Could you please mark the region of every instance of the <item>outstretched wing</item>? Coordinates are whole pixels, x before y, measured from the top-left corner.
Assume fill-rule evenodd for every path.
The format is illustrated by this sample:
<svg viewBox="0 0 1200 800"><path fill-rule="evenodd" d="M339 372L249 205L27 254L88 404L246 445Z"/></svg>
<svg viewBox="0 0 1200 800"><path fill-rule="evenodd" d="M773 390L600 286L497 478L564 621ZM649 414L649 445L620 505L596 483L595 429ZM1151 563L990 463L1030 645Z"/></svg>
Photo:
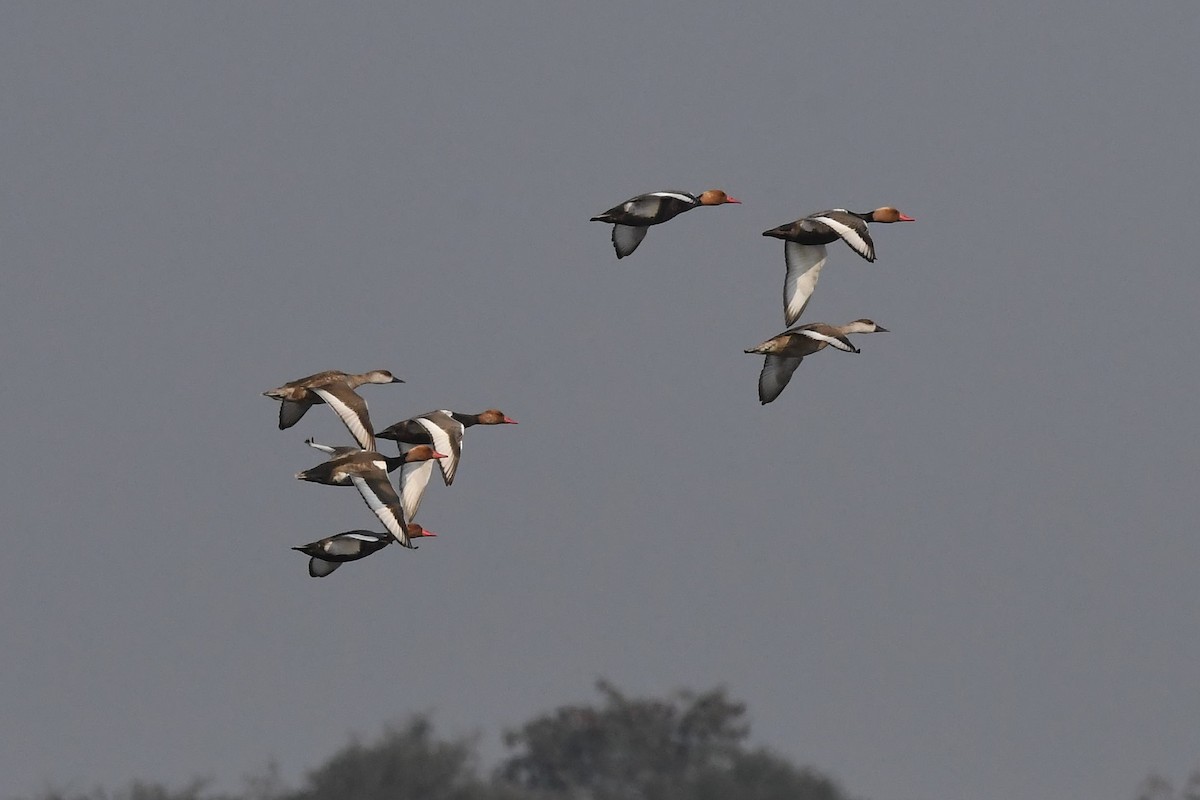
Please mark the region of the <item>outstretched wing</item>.
<svg viewBox="0 0 1200 800"><path fill-rule="evenodd" d="M278 426L280 430L286 429L297 423L304 415L311 406L313 402L305 401L282 400L279 412L279 421Z"/></svg>
<svg viewBox="0 0 1200 800"><path fill-rule="evenodd" d="M369 451L375 451L375 438L365 401L345 383L335 382L327 386L310 389L332 408L362 448Z"/></svg>
<svg viewBox="0 0 1200 800"><path fill-rule="evenodd" d="M760 403L764 405L770 403L778 397L791 379L792 375L803 359L802 357L783 357L771 355L766 355L764 359L763 367L760 373L758 385L758 394Z"/></svg>
<svg viewBox="0 0 1200 800"><path fill-rule="evenodd" d="M643 226L633 226L618 224L614 224L611 239L618 259L625 257L633 253L646 235L649 227Z"/></svg>
<svg viewBox="0 0 1200 800"><path fill-rule="evenodd" d="M432 445L436 451L447 456L438 461L446 486L452 485L461 454L465 427L462 423L452 417L448 411L438 410L414 419L429 434Z"/></svg>
<svg viewBox="0 0 1200 800"><path fill-rule="evenodd" d="M816 287L820 273L827 258L826 247L822 245L806 245L785 241L785 261L787 268L784 290L785 324L791 327L803 313Z"/></svg>
<svg viewBox="0 0 1200 800"><path fill-rule="evenodd" d="M411 522L415 517L432 474L434 459L404 464L401 468L398 482L400 499L405 519Z"/></svg>
<svg viewBox="0 0 1200 800"><path fill-rule="evenodd" d="M323 577L328 575L340 567L342 562L333 562L313 557L309 560L308 572L311 577Z"/></svg>
<svg viewBox="0 0 1200 800"><path fill-rule="evenodd" d="M399 544L408 548L412 548L407 532L407 528L399 498L389 480L385 471L379 470L377 475L373 472L367 476L355 475L351 476L351 481L367 504Z"/></svg>

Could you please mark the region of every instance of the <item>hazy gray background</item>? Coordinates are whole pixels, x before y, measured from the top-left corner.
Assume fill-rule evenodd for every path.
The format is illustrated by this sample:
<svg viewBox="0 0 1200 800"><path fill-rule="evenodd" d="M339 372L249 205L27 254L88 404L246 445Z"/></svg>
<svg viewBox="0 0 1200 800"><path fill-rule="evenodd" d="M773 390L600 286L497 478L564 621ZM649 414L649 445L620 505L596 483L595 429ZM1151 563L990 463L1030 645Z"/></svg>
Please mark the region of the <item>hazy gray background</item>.
<svg viewBox="0 0 1200 800"><path fill-rule="evenodd" d="M871 800L1129 797L1148 770L1179 780L1200 762L1199 538L1196 210L1199 4L1070 1L1022 10L946 2L787 3L426 4L5 4L0 12L4 409L0 795L211 774L230 787L274 755L291 781L346 741L412 711L430 710L447 734L481 728L493 757L503 728L562 702L589 701L597 674L636 694L725 683L750 706L756 741L826 771ZM420 520L442 536L414 553L391 549L316 582L289 546L374 522L354 491L302 484L292 474L321 461L302 438L349 439L325 408L283 433L263 390L317 370L392 368L409 383L362 390L380 426L431 407L504 409L521 426L471 431L456 486L430 488ZM806 361L781 399L764 409L754 399L759 360L740 351L782 330L782 247L760 231L832 205L864 209L889 203L920 222L877 228L875 265L837 244L805 319L838 323L867 315L895 332L860 338L861 356L825 353ZM697 211L653 230L635 255L619 263L595 214L640 191L719 187L745 204Z"/></svg>

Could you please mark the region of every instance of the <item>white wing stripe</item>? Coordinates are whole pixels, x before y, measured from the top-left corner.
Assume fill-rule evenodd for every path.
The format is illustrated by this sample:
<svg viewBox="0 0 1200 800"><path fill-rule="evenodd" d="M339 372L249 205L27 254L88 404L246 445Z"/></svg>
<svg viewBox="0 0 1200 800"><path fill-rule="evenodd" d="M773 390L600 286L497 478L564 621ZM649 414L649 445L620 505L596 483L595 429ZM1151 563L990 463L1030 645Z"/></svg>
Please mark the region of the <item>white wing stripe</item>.
<svg viewBox="0 0 1200 800"><path fill-rule="evenodd" d="M409 542L406 527L402 519L398 519L393 509L381 500L363 477L356 475L351 477L353 483L366 503L393 536L403 545L407 547Z"/></svg>
<svg viewBox="0 0 1200 800"><path fill-rule="evenodd" d="M656 192L647 193L651 196L676 199L694 206L697 202L694 197L681 193L666 191L660 191Z"/></svg>
<svg viewBox="0 0 1200 800"><path fill-rule="evenodd" d="M419 417L415 420L429 433L434 449L438 452L450 456L453 448L450 437L446 430L432 421L422 417Z"/></svg>
<svg viewBox="0 0 1200 800"><path fill-rule="evenodd" d="M827 225L832 229L857 252L865 258L873 258L872 246L863 238L857 230L834 218L823 216L818 216L813 218Z"/></svg>
<svg viewBox="0 0 1200 800"><path fill-rule="evenodd" d="M445 482L448 486L453 480L461 453L464 430L464 426L452 417L449 412L437 412L444 413L448 423L456 426L453 434L432 420L422 417L417 417L417 422L429 433L435 449L447 457L438 461Z"/></svg>
<svg viewBox="0 0 1200 800"><path fill-rule="evenodd" d="M369 507L374 511L378 512L379 509L386 508L386 504L378 496L366 480L362 477L358 475L352 475L351 480L352 484L357 488L360 494Z"/></svg>
<svg viewBox="0 0 1200 800"><path fill-rule="evenodd" d="M841 350L848 352L853 352L855 348L847 346L841 339L823 334L813 330L804 329L796 331L796 333L815 340L824 342L829 345Z"/></svg>
<svg viewBox="0 0 1200 800"><path fill-rule="evenodd" d="M343 422L363 449L374 450L375 446L373 433L367 429L359 415L338 397L324 389L318 388L312 390L320 396L335 412Z"/></svg>

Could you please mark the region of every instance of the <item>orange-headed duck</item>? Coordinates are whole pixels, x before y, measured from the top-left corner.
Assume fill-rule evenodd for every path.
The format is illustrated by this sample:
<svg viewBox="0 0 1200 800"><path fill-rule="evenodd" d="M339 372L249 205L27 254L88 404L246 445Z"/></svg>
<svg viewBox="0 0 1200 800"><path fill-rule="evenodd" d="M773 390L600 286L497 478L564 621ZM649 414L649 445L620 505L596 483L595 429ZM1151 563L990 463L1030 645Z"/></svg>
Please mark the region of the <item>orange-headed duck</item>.
<svg viewBox="0 0 1200 800"><path fill-rule="evenodd" d="M619 259L629 255L634 252L646 234L648 227L665 222L686 211L702 206L710 206L742 202L717 189L711 189L695 195L679 191L660 191L638 195L590 219L613 224L612 243Z"/></svg>
<svg viewBox="0 0 1200 800"><path fill-rule="evenodd" d="M826 244L842 239L859 255L872 263L875 259L874 245L867 227L868 222L887 223L916 221L892 207L886 206L867 212L851 212L844 209L834 209L820 212L764 232L763 236L783 239L785 243L785 259L787 270L784 290L785 324L792 325L800 318L814 290L826 258Z"/></svg>
<svg viewBox="0 0 1200 800"><path fill-rule="evenodd" d="M400 498L388 478L387 473L405 464L445 457L429 446L422 444L397 457L385 456L377 452L364 450L338 457L296 475L298 479L330 485L353 485L374 513L402 546L411 547L405 528L406 522Z"/></svg>
<svg viewBox="0 0 1200 800"><path fill-rule="evenodd" d="M405 519L410 521L414 519L430 477L434 463L443 463L448 458L427 445L401 445L401 456L389 462L388 472L394 471L399 466L400 471L397 483L399 496ZM304 442L314 448L330 454L335 459L345 456L363 452L359 447L333 446L321 444L310 438ZM415 458L408 455L421 447ZM423 457L426 451L434 454L427 458Z"/></svg>
<svg viewBox="0 0 1200 800"><path fill-rule="evenodd" d="M311 577L322 577L330 574L339 567L342 563L361 559L376 552L396 540L390 533L380 533L364 530L354 530L341 533L301 546L290 548L310 556L308 570ZM408 539L437 536L434 532L425 529L417 523L408 523L407 528Z"/></svg>
<svg viewBox="0 0 1200 800"><path fill-rule="evenodd" d="M461 453L463 436L466 428L478 425L518 424L516 420L509 417L497 409L489 409L477 414L469 414L442 409L429 412L395 423L377 434L378 438L394 440L398 443L417 444L431 444L440 452L446 453L447 457L438 461L446 486L452 485Z"/></svg>

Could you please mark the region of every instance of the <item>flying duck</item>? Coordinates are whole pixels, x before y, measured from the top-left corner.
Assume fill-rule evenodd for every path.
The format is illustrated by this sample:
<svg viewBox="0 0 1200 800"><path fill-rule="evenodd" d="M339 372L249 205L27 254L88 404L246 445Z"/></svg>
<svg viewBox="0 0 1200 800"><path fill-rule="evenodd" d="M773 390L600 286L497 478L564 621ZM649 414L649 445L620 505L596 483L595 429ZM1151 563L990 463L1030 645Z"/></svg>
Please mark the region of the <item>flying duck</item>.
<svg viewBox="0 0 1200 800"><path fill-rule="evenodd" d="M590 219L613 224L612 241L618 260L634 252L646 234L649 226L663 223L686 211L702 206L711 206L725 204L738 204L742 202L717 189L711 189L695 195L679 191L659 191L638 195Z"/></svg>
<svg viewBox="0 0 1200 800"><path fill-rule="evenodd" d="M375 434L379 438L409 444L431 444L440 452L445 452L447 457L438 461L445 485L449 486L453 483L462 449L462 442L465 429L477 425L517 424L516 420L509 417L497 409L488 409L476 415L440 409L422 414L396 423Z"/></svg>
<svg viewBox="0 0 1200 800"><path fill-rule="evenodd" d="M826 258L826 245L841 238L857 253L869 262L876 260L874 246L867 226L868 222L887 223L916 221L892 207L886 206L867 212L860 213L839 209L826 210L764 232L763 236L785 240L785 261L787 269L784 291L785 324L792 325L800 318L814 290Z"/></svg>
<svg viewBox="0 0 1200 800"><path fill-rule="evenodd" d="M290 548L310 556L308 570L311 577L323 577L337 569L342 563L361 559L376 552L396 540L390 533L380 533L364 530L351 530L331 536L307 544ZM427 530L417 523L408 523L407 528L408 538L435 537L435 533Z"/></svg>
<svg viewBox="0 0 1200 800"><path fill-rule="evenodd" d="M776 399L787 385L803 358L830 346L846 352L859 353L859 349L850 342L846 334L889 332L869 319L859 319L845 325L837 326L820 323L810 323L790 329L744 352L765 356L758 384L759 402L764 405Z"/></svg>
<svg viewBox="0 0 1200 800"><path fill-rule="evenodd" d="M411 548L407 533L403 508L396 490L386 474L405 464L445 457L428 446L422 444L397 457L385 456L377 452L364 450L334 458L308 470L295 474L298 479L330 485L353 485L359 492L363 499L400 545Z"/></svg>
<svg viewBox="0 0 1200 800"><path fill-rule="evenodd" d="M386 370L375 370L360 374L350 374L338 371L325 371L289 382L280 387L263 392L264 396L280 400L279 426L280 430L292 427L313 404L327 403L337 414L360 445L367 450L375 450L373 431L365 402L354 390L367 383L381 384L398 383L404 382Z"/></svg>

